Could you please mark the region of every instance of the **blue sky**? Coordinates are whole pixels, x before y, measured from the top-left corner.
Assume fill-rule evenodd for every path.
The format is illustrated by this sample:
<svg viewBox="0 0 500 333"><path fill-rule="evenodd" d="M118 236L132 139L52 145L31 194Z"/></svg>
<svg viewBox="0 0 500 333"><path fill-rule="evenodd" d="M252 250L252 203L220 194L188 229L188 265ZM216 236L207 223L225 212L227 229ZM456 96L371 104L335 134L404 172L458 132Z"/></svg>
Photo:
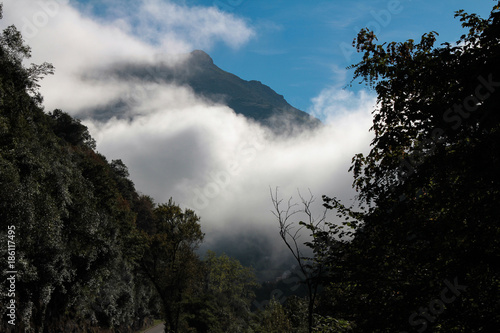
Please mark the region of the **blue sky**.
<svg viewBox="0 0 500 333"><path fill-rule="evenodd" d="M236 52L221 48L216 48L211 52L216 62L229 71L246 78L258 79L268 84L286 97L288 101L297 107L306 110L310 107L312 97L327 85L346 84L352 76L352 71L344 78L337 73L335 69L342 69L359 60L359 56L346 50L361 27L368 26L379 31L379 41L387 41L413 39L418 40L423 33L434 30L440 33L440 42L456 40L460 34L460 22L453 18L454 11L462 8L468 11L487 15L492 8L492 1L432 1L404 0L395 2L397 14L386 15L389 11L388 6L392 1L288 1L255 1L247 0L232 11L236 14L245 17L258 26L263 25L262 31L247 46ZM265 29L266 24L274 28ZM206 5L210 1L200 1Z"/></svg>
<svg viewBox="0 0 500 333"><path fill-rule="evenodd" d="M281 94L293 105L307 112L311 105L311 99L319 94L325 87L333 85L346 85L353 73L348 72L346 78L339 71L360 59L349 47L359 28L368 26L377 32L380 41L402 41L410 38L418 40L422 34L433 30L441 34L437 42L456 41L462 32L459 20L454 18L454 10L463 9L469 12L487 16L493 5L492 0L442 0L438 1L420 0L363 0L314 1L292 0L187 0L173 2L190 7L196 6L209 7L214 6L243 20L255 31L255 35L243 45L237 48L231 47L222 42L216 43L206 51L212 56L218 66L247 80L258 80L268 85ZM82 4L91 4L93 15L104 17L107 15L118 16L126 9L117 10L116 5L111 2L80 0Z"/></svg>

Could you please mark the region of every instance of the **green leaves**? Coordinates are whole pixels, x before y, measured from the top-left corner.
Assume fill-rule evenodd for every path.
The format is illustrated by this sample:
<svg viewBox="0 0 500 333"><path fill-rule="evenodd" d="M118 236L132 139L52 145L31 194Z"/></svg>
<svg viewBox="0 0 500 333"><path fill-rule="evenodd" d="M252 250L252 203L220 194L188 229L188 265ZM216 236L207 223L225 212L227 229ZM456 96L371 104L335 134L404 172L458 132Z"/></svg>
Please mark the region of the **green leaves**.
<svg viewBox="0 0 500 333"><path fill-rule="evenodd" d="M235 332L241 331L250 326L251 313L250 308L251 301L255 298L254 290L259 286L252 268L242 266L238 260L231 258L224 254L217 256L213 251L208 251L203 262L206 268L206 292L213 300L213 306L212 311L217 320L211 326L209 331L220 332L224 332L228 331Z"/></svg>
<svg viewBox="0 0 500 333"><path fill-rule="evenodd" d="M183 321L186 297L190 295L200 278L199 261L195 251L204 237L199 222L199 218L190 210L183 210L170 199L168 203L160 205L153 210L153 225L151 234L142 233L146 244L140 263L142 270L153 284L161 299L167 328L176 333Z"/></svg>
<svg viewBox="0 0 500 333"><path fill-rule="evenodd" d="M21 34L14 25L12 25L4 29L0 37L0 42L2 45L2 52L4 56L6 56L7 60L12 62L18 65L26 58L31 58L31 48L25 44Z"/></svg>

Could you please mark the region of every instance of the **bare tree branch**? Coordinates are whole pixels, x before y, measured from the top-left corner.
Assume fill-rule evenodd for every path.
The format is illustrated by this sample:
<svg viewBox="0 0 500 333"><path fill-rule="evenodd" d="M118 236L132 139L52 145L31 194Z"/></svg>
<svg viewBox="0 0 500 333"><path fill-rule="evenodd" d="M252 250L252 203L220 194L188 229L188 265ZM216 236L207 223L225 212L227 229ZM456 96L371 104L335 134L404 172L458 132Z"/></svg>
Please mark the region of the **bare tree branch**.
<svg viewBox="0 0 500 333"><path fill-rule="evenodd" d="M323 214L316 219L314 218L311 207L316 200L309 189L309 199L304 198L298 189L299 197L303 208L298 210L294 208L299 205L292 202L292 198L288 199L286 209L281 208L283 201L278 195L278 187L276 187L274 192L270 189L271 198L274 209L272 212L278 221L280 229L280 236L294 257L302 274L306 277L305 283L308 291L308 330L312 333L313 323L313 312L317 294L320 283L319 278L323 271L323 267L322 263L314 258L305 257L300 245L299 240L303 228L305 227L312 232L311 236L315 237L315 233L319 230L323 231L326 223L326 209L324 209ZM295 223L290 219L298 213L304 213L306 216L306 222L302 221ZM307 245L312 243L303 243Z"/></svg>

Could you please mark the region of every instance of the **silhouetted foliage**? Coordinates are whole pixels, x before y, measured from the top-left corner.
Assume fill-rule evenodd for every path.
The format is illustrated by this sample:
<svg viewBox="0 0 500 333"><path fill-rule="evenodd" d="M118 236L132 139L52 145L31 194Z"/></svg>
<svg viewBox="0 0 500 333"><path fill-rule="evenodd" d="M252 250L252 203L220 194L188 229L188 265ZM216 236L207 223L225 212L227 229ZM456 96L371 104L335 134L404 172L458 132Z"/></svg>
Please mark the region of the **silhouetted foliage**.
<svg viewBox="0 0 500 333"><path fill-rule="evenodd" d="M377 91L378 101L373 120L374 141L368 155L357 154L353 159L354 186L359 194L358 200L366 207L360 213L345 207L336 199L324 197L326 207L337 211L347 221L339 227L333 227L329 238L315 238L315 246L323 247L328 255L324 261L329 267L329 290L323 296L319 312L354 322L358 332L432 331L437 332L473 332L494 331L500 323L500 274L498 266L500 229L498 225L500 194L500 128L498 107L500 100L500 6L495 5L488 20L458 10L457 15L468 30L455 45L434 46L437 33L433 32L424 35L419 43L412 41L378 44L373 32L365 29L360 32L354 44L363 55L362 61L354 66L354 79L360 78ZM354 235L353 241L337 240L342 227L351 229Z"/></svg>

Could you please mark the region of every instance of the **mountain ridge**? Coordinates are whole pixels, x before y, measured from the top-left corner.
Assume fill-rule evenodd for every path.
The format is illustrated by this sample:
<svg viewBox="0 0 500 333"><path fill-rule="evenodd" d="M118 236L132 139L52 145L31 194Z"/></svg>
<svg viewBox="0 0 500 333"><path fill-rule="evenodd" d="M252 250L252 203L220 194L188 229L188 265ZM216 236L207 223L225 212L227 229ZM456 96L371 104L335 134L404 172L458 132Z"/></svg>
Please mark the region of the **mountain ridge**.
<svg viewBox="0 0 500 333"><path fill-rule="evenodd" d="M210 101L226 105L236 112L272 130L277 135L292 135L305 130L318 128L322 125L321 121L305 112L293 107L285 100L284 96L277 93L270 87L257 80L245 80L218 67L207 53L201 50L195 50L185 56L185 60L172 65L169 61L153 65L128 63L116 65L100 74L127 80L139 80L145 82L164 83L190 87L194 93ZM126 114L124 110L127 106L124 101L120 101L92 112L94 118L105 120L115 116Z"/></svg>
<svg viewBox="0 0 500 333"><path fill-rule="evenodd" d="M278 94L270 87L257 80L245 80L232 73L223 70L214 64L213 60L208 54L201 50L194 50L190 55L188 63L197 70L196 76L191 77L188 83L196 92L206 97L211 98L210 94L214 95L221 94L225 91L229 90L227 84L232 85L233 90L226 102L234 111L256 121L280 134L293 132L297 128L301 129L305 128L310 129L315 128L320 126L321 122L307 113L292 106L287 102L283 95ZM216 85L206 86L206 81L218 82Z"/></svg>

